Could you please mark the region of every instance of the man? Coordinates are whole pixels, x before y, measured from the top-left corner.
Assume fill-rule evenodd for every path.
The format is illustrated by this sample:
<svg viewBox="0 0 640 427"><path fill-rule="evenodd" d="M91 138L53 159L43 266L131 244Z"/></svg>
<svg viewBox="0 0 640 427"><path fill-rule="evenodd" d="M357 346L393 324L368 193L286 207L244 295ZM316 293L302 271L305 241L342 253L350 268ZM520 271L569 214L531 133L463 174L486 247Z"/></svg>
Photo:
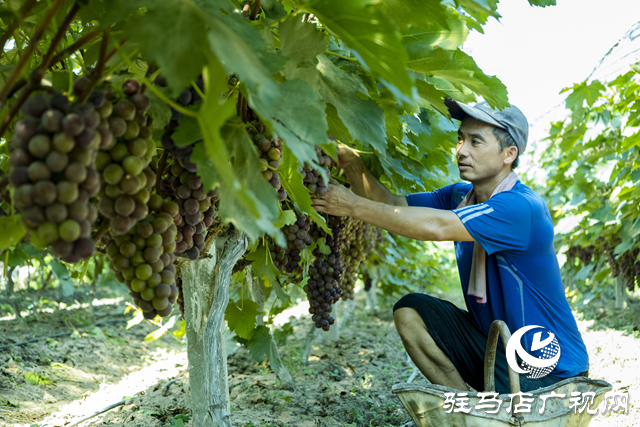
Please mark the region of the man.
<svg viewBox="0 0 640 427"><path fill-rule="evenodd" d="M513 106L500 111L494 110L485 102L472 106L448 99L446 103L453 118L460 120L456 155L461 179L468 181L454 184L432 192L403 196L395 195L370 173L354 150L341 146L337 154L353 191L335 183L325 197L313 200L317 211L339 216L351 216L402 236L427 241L454 241L457 261L467 312L456 307L452 303L423 294L407 294L394 307L395 324L407 351L416 365L430 382L460 390L469 390L468 385L479 391L483 390L483 364L488 331L492 320L499 319L506 322L512 334L523 326L537 325L556 335L560 349L560 359L549 375L530 380L526 374L520 374L521 391L528 391L547 386L572 376L587 376L589 364L587 351L566 298L554 247L553 223L544 200L521 182L512 170L518 164L518 155L526 149L529 125L521 111ZM504 345L499 344L495 370L496 390L500 393L510 393ZM550 355L531 347L537 328L524 335L523 346L532 356L546 358ZM537 344L551 335L541 335L535 338Z"/></svg>

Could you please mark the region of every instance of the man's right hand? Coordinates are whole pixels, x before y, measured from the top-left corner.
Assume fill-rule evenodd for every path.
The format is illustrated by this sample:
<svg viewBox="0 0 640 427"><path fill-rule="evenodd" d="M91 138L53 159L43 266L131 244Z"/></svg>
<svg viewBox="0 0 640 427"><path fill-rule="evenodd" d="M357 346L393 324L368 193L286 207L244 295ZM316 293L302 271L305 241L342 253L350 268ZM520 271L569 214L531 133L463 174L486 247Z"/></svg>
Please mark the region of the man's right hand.
<svg viewBox="0 0 640 427"><path fill-rule="evenodd" d="M337 153L339 160L339 166L344 169L356 169L363 165L362 159L357 152L353 149L345 145L339 144L337 148Z"/></svg>

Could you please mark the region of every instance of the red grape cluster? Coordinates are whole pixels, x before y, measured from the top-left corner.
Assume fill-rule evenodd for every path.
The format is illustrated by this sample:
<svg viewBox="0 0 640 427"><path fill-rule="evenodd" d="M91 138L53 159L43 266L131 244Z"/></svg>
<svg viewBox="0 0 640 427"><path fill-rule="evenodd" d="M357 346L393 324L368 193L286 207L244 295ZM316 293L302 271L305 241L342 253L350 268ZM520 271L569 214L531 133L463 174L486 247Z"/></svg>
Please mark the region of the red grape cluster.
<svg viewBox="0 0 640 427"><path fill-rule="evenodd" d="M97 215L96 210L89 203L90 198L96 196L100 190L99 176L93 166L96 153L101 144L107 144L110 140L109 132L99 129L103 115L102 110L105 99L99 96L92 96L89 103L70 105L67 97L58 93L36 93L26 100L22 108L23 118L17 122L10 145L11 151L10 161L11 167L10 182L15 189L14 205L22 217L28 229L32 231L32 241L40 246L51 245L53 252L67 262L77 262L94 254L95 245L91 237L92 227Z"/></svg>
<svg viewBox="0 0 640 427"><path fill-rule="evenodd" d="M140 220L144 219L149 214L147 204L157 177L148 166L156 151L155 143L151 138L151 132L147 124L147 117L144 113L149 107L149 98L140 92L140 85L135 80L129 80L122 85L126 99L115 99L112 89L105 90L108 101L105 105L104 127L110 129L114 137L111 144L103 144L95 162L97 168L100 173L103 186L100 196L99 212L109 220L109 228L112 235L117 236L126 234Z"/></svg>
<svg viewBox="0 0 640 427"><path fill-rule="evenodd" d="M256 146L262 164L261 169L263 176L274 188L278 193L278 199L281 203L287 198L287 194L285 190L282 186L278 172L277 172L282 163L282 150L281 141L278 139L271 140L266 132L253 135L253 140ZM265 129L262 125L258 129Z"/></svg>
<svg viewBox="0 0 640 427"><path fill-rule="evenodd" d="M303 180L304 184L307 188L312 196L316 195L322 197L326 196L328 189L328 184L321 175L320 170L314 168L311 164L307 163L303 168L304 175ZM325 154L320 147L316 146L315 148L318 159L318 165L324 169L328 178L331 173L331 169L337 165L335 161L329 156Z"/></svg>
<svg viewBox="0 0 640 427"><path fill-rule="evenodd" d="M308 216L304 213L296 212L296 220L292 225L285 226L281 229L287 240L287 248L282 248L272 243L270 246L271 258L278 269L287 273L292 273L300 268L301 255L301 251L312 244L314 240L312 236L315 232L315 226L312 225Z"/></svg>
<svg viewBox="0 0 640 427"><path fill-rule="evenodd" d="M107 254L111 260L110 266L117 279L128 287L136 305L142 309L145 318L152 319L157 315L166 317L172 312L172 305L178 296L178 289L175 284L176 269L173 264L175 257L173 253L176 247L175 241L177 228L173 223L171 215L166 212L161 212L156 214L150 214L128 232L118 236L107 246ZM170 210L170 202L166 202Z"/></svg>
<svg viewBox="0 0 640 427"><path fill-rule="evenodd" d="M206 229L213 224L216 211L213 205L219 198L214 190L206 192L198 175L187 170L179 162L174 162L170 169L170 175L161 181L161 192L175 200L178 206L178 213L173 218L178 228L177 239L176 256L185 256L191 260L196 260L200 255L200 251L204 248Z"/></svg>
<svg viewBox="0 0 640 427"><path fill-rule="evenodd" d="M306 293L310 306L309 310L316 327L328 331L335 320L330 314L332 311L332 305L339 301L342 290L339 286L340 270L335 268L335 262L331 265L331 254L327 257L323 256L316 257L313 265L309 269L309 279L307 283L303 288Z"/></svg>
<svg viewBox="0 0 640 427"><path fill-rule="evenodd" d="M175 158L183 168L190 172L195 173L197 170L197 165L190 160L195 143L183 146L178 146L172 138L173 135L179 125L179 120L183 115L178 111L172 108L172 114L171 119L165 129L161 139L162 144L165 150ZM176 102L182 106L188 106L203 100L195 89L184 89L177 98ZM203 91L204 85L201 77L198 81L198 87ZM157 79L155 83L165 84L162 80Z"/></svg>

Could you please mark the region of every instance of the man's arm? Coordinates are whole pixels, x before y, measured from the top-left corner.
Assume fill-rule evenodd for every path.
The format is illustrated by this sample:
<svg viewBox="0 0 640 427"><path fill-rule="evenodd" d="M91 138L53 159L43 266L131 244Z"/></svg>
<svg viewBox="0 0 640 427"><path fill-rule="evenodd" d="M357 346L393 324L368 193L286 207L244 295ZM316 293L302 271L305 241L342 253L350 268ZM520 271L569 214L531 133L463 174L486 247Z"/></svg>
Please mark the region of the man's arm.
<svg viewBox="0 0 640 427"><path fill-rule="evenodd" d="M451 211L421 207L395 206L374 201L357 195L337 183L333 183L329 192L324 198L313 198L313 205L318 212L322 212L337 216L351 216L395 234L401 235L409 238L426 241L475 241L456 214Z"/></svg>
<svg viewBox="0 0 640 427"><path fill-rule="evenodd" d="M340 161L340 165L344 170L353 192L357 195L373 201L395 206L408 206L405 196L394 195L389 189L376 178L371 173L365 166L360 156L353 150L343 145L338 145L338 156Z"/></svg>

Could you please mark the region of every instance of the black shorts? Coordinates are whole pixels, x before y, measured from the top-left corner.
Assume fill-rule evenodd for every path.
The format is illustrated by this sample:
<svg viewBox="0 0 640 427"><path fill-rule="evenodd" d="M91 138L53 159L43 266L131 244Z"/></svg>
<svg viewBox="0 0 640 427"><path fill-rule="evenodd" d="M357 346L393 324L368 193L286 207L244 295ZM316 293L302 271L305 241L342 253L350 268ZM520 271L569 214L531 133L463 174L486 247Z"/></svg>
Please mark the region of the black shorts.
<svg viewBox="0 0 640 427"><path fill-rule="evenodd" d="M405 307L413 308L418 312L425 324L429 333L437 345L451 360L466 383L478 391L484 391L484 361L488 336L480 328L468 312L456 307L453 303L423 294L413 293L401 298L395 305L393 311ZM495 366L495 386L498 393L510 393L509 375L504 346L500 338L497 346ZM527 392L554 384L565 379L550 374L538 379L528 379L525 374L520 374L520 387L522 392ZM589 376L587 371L576 376Z"/></svg>

